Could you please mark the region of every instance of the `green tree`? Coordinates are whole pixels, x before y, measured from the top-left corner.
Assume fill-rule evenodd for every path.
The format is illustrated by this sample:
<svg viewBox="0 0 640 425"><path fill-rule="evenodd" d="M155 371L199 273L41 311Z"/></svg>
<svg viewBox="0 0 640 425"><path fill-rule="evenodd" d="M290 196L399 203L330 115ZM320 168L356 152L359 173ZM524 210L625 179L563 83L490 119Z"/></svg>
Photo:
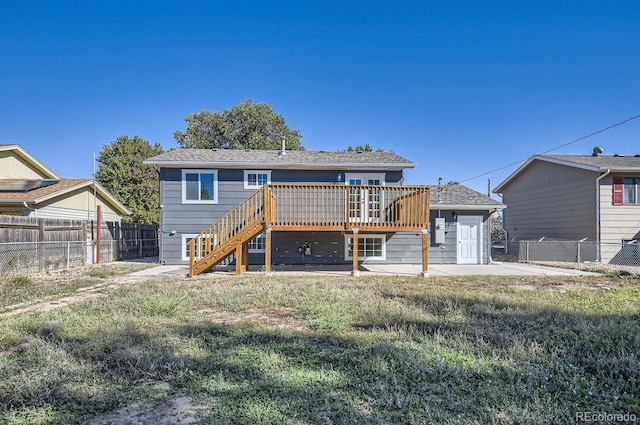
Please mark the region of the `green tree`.
<svg viewBox="0 0 640 425"><path fill-rule="evenodd" d="M152 224L159 224L159 205L158 172L157 167L144 165L143 161L148 158L165 152L159 144L152 145L147 141L137 136L131 138L127 136L120 136L109 145L104 145L97 158L98 170L95 175L96 180L103 186L117 199L133 213L129 216L124 217L122 221Z"/></svg>
<svg viewBox="0 0 640 425"><path fill-rule="evenodd" d="M181 148L190 148L211 149L215 148L276 150L281 148L282 139L285 138L285 148L291 150L304 150L301 140L302 135L300 131L290 129L287 125L283 116L274 112L271 105L267 103L256 103L251 98L223 112L205 110L187 115L186 120L187 124L186 131L174 131L174 137Z"/></svg>
<svg viewBox="0 0 640 425"><path fill-rule="evenodd" d="M368 143L367 142L364 146L362 145L356 145L355 147L350 145L347 149L348 152L355 152L359 151L366 152L372 152L373 150L372 146ZM375 151L379 152L383 152L384 150L380 148L379 148Z"/></svg>

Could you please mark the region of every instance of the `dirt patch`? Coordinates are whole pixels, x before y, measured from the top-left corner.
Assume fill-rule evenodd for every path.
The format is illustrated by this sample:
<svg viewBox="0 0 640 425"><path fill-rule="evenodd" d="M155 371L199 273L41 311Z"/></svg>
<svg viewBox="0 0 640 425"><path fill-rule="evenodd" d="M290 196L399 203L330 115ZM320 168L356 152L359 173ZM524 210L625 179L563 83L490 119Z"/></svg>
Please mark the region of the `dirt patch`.
<svg viewBox="0 0 640 425"><path fill-rule="evenodd" d="M299 331L304 331L311 330L305 323L295 317L297 312L294 308L255 305L244 310L236 311L223 311L211 309L202 310L198 313L206 314L211 316L211 322L217 324L257 323L258 324L286 329L291 329Z"/></svg>
<svg viewBox="0 0 640 425"><path fill-rule="evenodd" d="M195 404L192 398L187 396L183 396L159 403L143 402L136 402L112 412L98 417L89 422L90 425L110 425L115 424L130 425L158 425L183 424L194 424L199 422L202 414L206 412L207 407L203 405Z"/></svg>

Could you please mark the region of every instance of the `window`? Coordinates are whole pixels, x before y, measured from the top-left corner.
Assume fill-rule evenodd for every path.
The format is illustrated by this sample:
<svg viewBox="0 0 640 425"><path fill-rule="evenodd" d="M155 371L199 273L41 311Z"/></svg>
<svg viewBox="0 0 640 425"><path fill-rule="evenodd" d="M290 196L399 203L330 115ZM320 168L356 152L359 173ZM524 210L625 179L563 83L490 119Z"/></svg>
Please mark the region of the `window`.
<svg viewBox="0 0 640 425"><path fill-rule="evenodd" d="M359 234L358 241L358 255L359 259L376 260L385 260L386 257L385 246L386 239L384 235ZM345 259L353 259L353 236L345 236Z"/></svg>
<svg viewBox="0 0 640 425"><path fill-rule="evenodd" d="M640 204L639 194L640 178L618 177L613 177L613 205L636 205Z"/></svg>
<svg viewBox="0 0 640 425"><path fill-rule="evenodd" d="M263 234L258 235L255 239L251 240L248 245L249 253L265 253L266 251L265 237L265 233L261 233Z"/></svg>
<svg viewBox="0 0 640 425"><path fill-rule="evenodd" d="M190 246L189 242L199 234L182 234L182 245L181 252L183 261L190 261ZM201 238L200 254L203 255L207 250L210 251L216 247L218 239L216 234L213 238L209 237Z"/></svg>
<svg viewBox="0 0 640 425"><path fill-rule="evenodd" d="M258 189L263 185L271 182L271 170L245 170L244 175L244 189Z"/></svg>
<svg viewBox="0 0 640 425"><path fill-rule="evenodd" d="M185 261L189 261L190 259L190 246L189 242L198 234L182 234L182 247L181 251L182 255L182 260Z"/></svg>
<svg viewBox="0 0 640 425"><path fill-rule="evenodd" d="M182 199L183 203L198 203L217 204L217 170L183 170L182 175Z"/></svg>

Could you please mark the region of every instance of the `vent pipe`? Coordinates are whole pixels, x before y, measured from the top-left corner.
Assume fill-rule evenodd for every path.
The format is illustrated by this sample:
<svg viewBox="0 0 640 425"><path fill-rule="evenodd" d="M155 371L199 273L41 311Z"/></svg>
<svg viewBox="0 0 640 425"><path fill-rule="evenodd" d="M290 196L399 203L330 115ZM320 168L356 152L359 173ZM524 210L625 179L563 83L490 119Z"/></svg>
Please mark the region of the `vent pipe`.
<svg viewBox="0 0 640 425"><path fill-rule="evenodd" d="M285 137L282 137L281 144L281 151L279 155L282 156L284 156L286 154L285 147Z"/></svg>

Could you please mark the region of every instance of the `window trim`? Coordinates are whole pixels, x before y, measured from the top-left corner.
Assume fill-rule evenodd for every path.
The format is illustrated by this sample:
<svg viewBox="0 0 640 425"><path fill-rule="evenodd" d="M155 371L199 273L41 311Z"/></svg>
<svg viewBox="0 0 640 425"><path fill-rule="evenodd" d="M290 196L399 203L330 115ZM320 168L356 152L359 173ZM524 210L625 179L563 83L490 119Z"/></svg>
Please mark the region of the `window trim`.
<svg viewBox="0 0 640 425"><path fill-rule="evenodd" d="M349 180L352 178L362 178L363 182L362 184L366 186L367 185L364 181L369 179L376 180L380 180L381 183L380 186L386 186L386 173L365 173L349 172L345 174L345 180L344 184L349 186Z"/></svg>
<svg viewBox="0 0 640 425"><path fill-rule="evenodd" d="M182 204L218 204L218 169L182 169ZM213 188L214 192L212 200L197 200L187 199L187 184L186 175L189 174L198 174L198 180L200 183L200 174L213 174L213 182L214 186Z"/></svg>
<svg viewBox="0 0 640 425"><path fill-rule="evenodd" d="M244 185L244 189L254 189L252 190L258 189L263 186L261 184L251 185L249 184L248 179L248 175L251 174L266 174L267 176L267 184L271 183L271 176L272 170L244 170L244 176L243 181Z"/></svg>
<svg viewBox="0 0 640 425"><path fill-rule="evenodd" d="M187 251L187 240L195 238L198 234L194 234L181 234L181 239L182 243L181 248L181 257L182 261L190 261L190 259L189 255Z"/></svg>
<svg viewBox="0 0 640 425"><path fill-rule="evenodd" d="M378 261L382 261L386 260L386 244L387 242L385 234L381 234L359 233L359 241L363 238L380 238L382 241L382 247L381 245L382 255L380 256L372 256L358 255L359 260L365 261L366 260ZM345 260L353 260L353 256L349 256L349 239L353 239L353 234L345 234L344 254Z"/></svg>

